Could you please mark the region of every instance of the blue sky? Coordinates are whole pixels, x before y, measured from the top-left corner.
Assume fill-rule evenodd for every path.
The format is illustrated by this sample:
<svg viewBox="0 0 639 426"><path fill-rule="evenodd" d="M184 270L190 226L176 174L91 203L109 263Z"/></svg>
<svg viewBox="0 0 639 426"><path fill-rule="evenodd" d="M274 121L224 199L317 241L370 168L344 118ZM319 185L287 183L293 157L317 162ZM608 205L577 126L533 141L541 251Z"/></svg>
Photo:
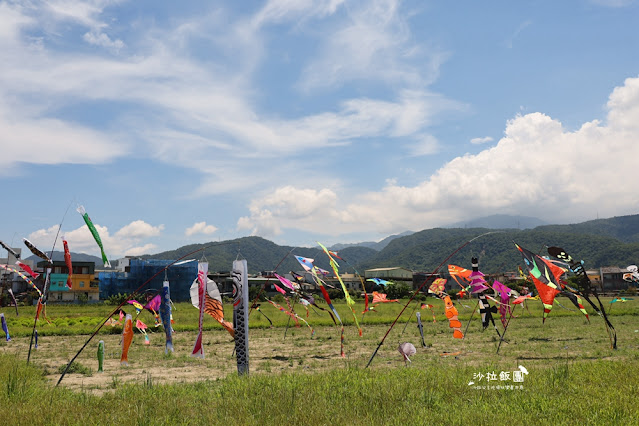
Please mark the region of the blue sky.
<svg viewBox="0 0 639 426"><path fill-rule="evenodd" d="M417 231L493 214L533 216L557 224L638 213L637 162L639 155L639 3L631 0L496 2L458 1L328 0L220 1L32 0L0 2L0 186L3 192L0 239L17 247L24 236L45 250L50 249L59 225L73 252L99 253L76 208L81 203L97 225L110 258L163 251L189 244L258 235L280 244L303 246L376 240L407 230Z"/></svg>

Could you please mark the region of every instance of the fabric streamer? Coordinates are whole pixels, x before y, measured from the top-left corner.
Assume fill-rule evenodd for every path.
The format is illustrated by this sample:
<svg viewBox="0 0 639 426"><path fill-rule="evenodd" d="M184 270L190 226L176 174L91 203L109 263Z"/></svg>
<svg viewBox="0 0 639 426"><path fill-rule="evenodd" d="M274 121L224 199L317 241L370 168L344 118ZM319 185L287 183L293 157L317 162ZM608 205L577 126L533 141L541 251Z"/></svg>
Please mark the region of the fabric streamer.
<svg viewBox="0 0 639 426"><path fill-rule="evenodd" d="M199 313L198 332L192 353L192 356L200 358L204 358L204 355L202 343L203 322L206 287L208 268L208 262L198 262L198 269L197 282L198 284L197 289Z"/></svg>
<svg viewBox="0 0 639 426"><path fill-rule="evenodd" d="M19 261L16 261L16 265L17 265L34 279L37 279L38 276L40 276L40 274L32 270L29 265L27 265Z"/></svg>
<svg viewBox="0 0 639 426"><path fill-rule="evenodd" d="M131 314L127 314L125 320L124 326L122 334L122 344L121 365L125 366L129 366L128 359L128 351L133 339L133 323Z"/></svg>
<svg viewBox="0 0 639 426"><path fill-rule="evenodd" d="M11 338L9 332L7 323L5 318L4 313L0 313L0 319L2 328L6 336L6 341L11 341Z"/></svg>
<svg viewBox="0 0 639 426"><path fill-rule="evenodd" d="M8 245L2 241L0 241L0 246L1 246L10 254L17 260L21 259L20 258L20 254L19 254Z"/></svg>
<svg viewBox="0 0 639 426"><path fill-rule="evenodd" d="M76 210L81 214L85 222L93 237L100 249L101 253L102 260L104 264L104 267L111 267L110 263L105 253L103 245L101 239L97 230L91 220L85 209L83 205L79 205Z"/></svg>
<svg viewBox="0 0 639 426"><path fill-rule="evenodd" d="M16 300L15 296L11 288L8 288L7 290L12 300L16 310L16 316L19 316L18 308L18 304Z"/></svg>
<svg viewBox="0 0 639 426"><path fill-rule="evenodd" d="M313 336L315 332L314 330L307 321L306 321L294 312L290 312L285 309L280 305L273 301L269 299L266 299L269 303L278 309L282 312L293 318L297 320L298 319L302 321L308 326L311 331L311 337Z"/></svg>
<svg viewBox="0 0 639 426"><path fill-rule="evenodd" d="M436 322L436 318L434 310L434 306L430 304L425 304L425 303L421 305L421 309L429 308L432 314L434 324Z"/></svg>
<svg viewBox="0 0 639 426"><path fill-rule="evenodd" d="M249 371L249 343L248 292L247 261L244 259L233 261L232 276L233 285L235 341L235 349L237 364L238 375L248 375Z"/></svg>
<svg viewBox="0 0 639 426"><path fill-rule="evenodd" d="M64 250L64 258L68 271L68 275L66 284L69 289L72 289L72 272L73 270L71 256L69 249L68 244L65 238L64 237L62 238Z"/></svg>
<svg viewBox="0 0 639 426"><path fill-rule="evenodd" d="M103 372L104 352L104 341L100 340L98 344L97 352L98 366L98 372Z"/></svg>
<svg viewBox="0 0 639 426"><path fill-rule="evenodd" d="M35 341L34 346L35 349L38 349L38 334L37 330L35 330L34 337Z"/></svg>
<svg viewBox="0 0 639 426"><path fill-rule="evenodd" d="M39 297L41 297L42 293L33 282L31 279L18 270L16 269L3 264L0 264L0 268L2 268L10 272L15 273L21 278L25 281L38 293Z"/></svg>
<svg viewBox="0 0 639 426"><path fill-rule="evenodd" d="M147 333L146 330L148 326L140 320L136 318L136 327L140 332L140 333L144 335L145 339L144 345L150 345L150 341Z"/></svg>
<svg viewBox="0 0 639 426"><path fill-rule="evenodd" d="M160 315L165 332L165 354L172 353L174 352L172 337L171 315L170 294L170 285L168 280L164 280L163 284L160 308L159 309Z"/></svg>
<svg viewBox="0 0 639 426"><path fill-rule="evenodd" d="M205 301L204 312L208 314L212 317L226 329L233 338L234 336L234 329L233 324L224 319L224 313L221 295L216 283L207 277L205 292ZM198 294L199 284L197 278L191 286L190 289L191 302L194 307L199 309L199 292Z"/></svg>
<svg viewBox="0 0 639 426"><path fill-rule="evenodd" d="M423 325L421 320L421 316L420 312L416 312L418 327L420 333L422 346L423 348L427 346L426 345L424 339Z"/></svg>

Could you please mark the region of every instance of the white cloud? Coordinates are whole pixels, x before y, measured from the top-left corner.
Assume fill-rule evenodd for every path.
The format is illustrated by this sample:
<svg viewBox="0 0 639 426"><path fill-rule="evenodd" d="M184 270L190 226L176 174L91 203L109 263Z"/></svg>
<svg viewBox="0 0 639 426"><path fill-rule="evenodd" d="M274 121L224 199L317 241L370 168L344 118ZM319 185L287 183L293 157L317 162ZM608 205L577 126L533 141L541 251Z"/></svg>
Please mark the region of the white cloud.
<svg viewBox="0 0 639 426"><path fill-rule="evenodd" d="M205 221L201 222L198 222L193 225L185 230L185 235L188 237L198 234L210 235L216 232L219 229L213 225L207 225Z"/></svg>
<svg viewBox="0 0 639 426"><path fill-rule="evenodd" d="M106 253L109 259L114 259L123 255L136 255L148 253L155 248L154 244L148 243L140 245L142 241L148 238L160 236L161 232L164 228L164 224L156 227L150 225L141 220L137 220L126 225L112 235L107 227L94 222L97 231L103 244ZM83 225L77 229L67 230L63 226L61 235L65 237L72 252L83 253L100 256L99 248L87 226ZM38 247L43 247L49 250L53 245L55 237L58 233L59 225L55 225L45 229L40 229L31 233L27 238ZM61 250L61 240L56 241L56 250Z"/></svg>
<svg viewBox="0 0 639 426"><path fill-rule="evenodd" d="M477 154L458 157L446 164L428 179L414 186L401 186L391 179L383 189L362 194L352 200L344 200L331 190L307 190L290 187L281 188L250 204L251 215L240 220L238 226L263 236L277 235L288 228L333 235L371 230L388 233L439 226L472 217L495 213L526 214L559 222L569 220L637 213L639 195L635 187L639 177L635 163L639 153L639 78L629 78L610 95L607 124L596 121L584 123L577 131L567 131L560 122L542 113L533 113L516 117L507 123L504 136L496 145Z"/></svg>
<svg viewBox="0 0 639 426"><path fill-rule="evenodd" d="M116 232L115 236L121 238L129 238L133 239L142 238L147 238L160 235L164 228L164 224L155 227L141 220L136 220L125 226Z"/></svg>
<svg viewBox="0 0 639 426"><path fill-rule="evenodd" d="M493 137L488 136L484 137L474 138L470 140L471 144L482 144L486 143L491 142L495 139L491 138Z"/></svg>
<svg viewBox="0 0 639 426"><path fill-rule="evenodd" d="M435 80L439 73L439 68L448 55L436 49L418 45L413 41L405 14L400 13L400 2L396 0L373 0L375 1L355 2L345 9L347 16L336 29L330 28L329 33L322 41L321 50L306 67L300 85L305 91L336 87L351 81L371 80L403 85L408 87L421 88Z"/></svg>

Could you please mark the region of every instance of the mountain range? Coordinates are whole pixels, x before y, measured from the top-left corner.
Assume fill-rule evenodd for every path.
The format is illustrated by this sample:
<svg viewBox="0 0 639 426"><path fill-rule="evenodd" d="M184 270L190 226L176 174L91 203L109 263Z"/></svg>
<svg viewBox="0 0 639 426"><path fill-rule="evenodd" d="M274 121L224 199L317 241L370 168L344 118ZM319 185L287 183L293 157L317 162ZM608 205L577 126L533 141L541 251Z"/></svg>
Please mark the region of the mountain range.
<svg viewBox="0 0 639 426"><path fill-rule="evenodd" d="M390 236L377 243L339 244L331 246L330 250L337 250L344 261L340 261L341 271L362 273L365 269L383 267L400 267L419 272L430 272L449 263L469 268L471 257L479 257L481 270L486 273L514 271L522 264L521 256L514 246L515 242L531 251L546 255L546 246L560 246L574 257L583 260L587 269L603 266L618 266L624 268L628 265L639 263L639 215L633 215L593 220L576 224L562 225L542 225L526 230L521 223L535 223L528 218L524 222L521 216L498 215L467 222L490 224L494 226L436 228ZM184 246L177 249L140 257L158 259L206 259L209 263L209 271L228 271L234 259L247 258L250 273L276 270L280 272L298 271L302 268L292 255L315 259L315 265L330 270L329 260L319 247L299 248L278 245L261 237L244 237L232 240ZM82 255L94 260L101 270L101 259L95 256L72 254L73 260L80 260Z"/></svg>

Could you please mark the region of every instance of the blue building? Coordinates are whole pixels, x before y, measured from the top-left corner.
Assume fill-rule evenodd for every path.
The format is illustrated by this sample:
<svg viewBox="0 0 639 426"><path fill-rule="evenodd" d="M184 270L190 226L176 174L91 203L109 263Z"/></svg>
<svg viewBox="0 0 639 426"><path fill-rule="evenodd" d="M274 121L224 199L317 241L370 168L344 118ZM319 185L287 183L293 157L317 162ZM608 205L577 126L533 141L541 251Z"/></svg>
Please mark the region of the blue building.
<svg viewBox="0 0 639 426"><path fill-rule="evenodd" d="M150 290L160 291L166 275L170 283L171 293L171 299L175 302L190 300L190 286L197 277L198 262L194 260L178 263L169 267L164 272L164 268L175 261L169 260L161 260L128 258L118 260L118 271L102 271L98 273L100 293L100 299L105 299L118 294L130 294L137 290L148 281L139 291L140 293Z"/></svg>

